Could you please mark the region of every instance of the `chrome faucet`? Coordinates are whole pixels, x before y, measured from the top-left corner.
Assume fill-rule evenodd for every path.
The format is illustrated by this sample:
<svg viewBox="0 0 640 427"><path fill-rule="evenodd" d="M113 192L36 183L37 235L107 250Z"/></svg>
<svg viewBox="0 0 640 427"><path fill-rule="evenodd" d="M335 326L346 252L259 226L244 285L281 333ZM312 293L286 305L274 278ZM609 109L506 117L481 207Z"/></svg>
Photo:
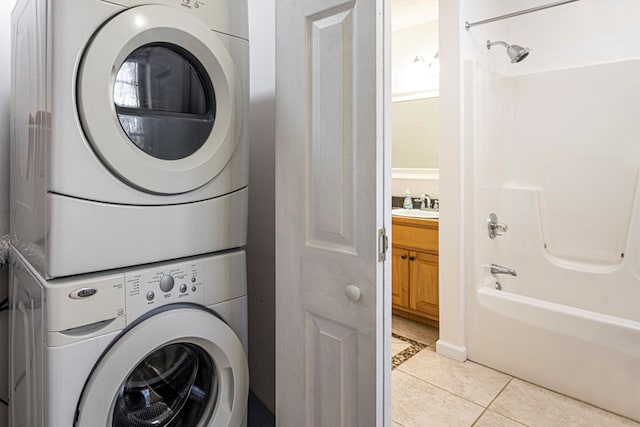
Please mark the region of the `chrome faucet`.
<svg viewBox="0 0 640 427"><path fill-rule="evenodd" d="M491 274L494 275L504 274L506 275L517 276L517 272L513 269L495 264L491 264Z"/></svg>
<svg viewBox="0 0 640 427"><path fill-rule="evenodd" d="M421 203L420 208L422 211L431 207L431 198L426 194L422 194L420 198Z"/></svg>

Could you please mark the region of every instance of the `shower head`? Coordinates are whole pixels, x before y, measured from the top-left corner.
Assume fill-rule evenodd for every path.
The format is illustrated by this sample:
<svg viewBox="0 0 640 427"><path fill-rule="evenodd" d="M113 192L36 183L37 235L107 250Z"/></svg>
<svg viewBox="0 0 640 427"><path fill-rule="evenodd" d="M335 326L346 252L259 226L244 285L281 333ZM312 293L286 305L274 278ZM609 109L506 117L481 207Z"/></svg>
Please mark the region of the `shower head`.
<svg viewBox="0 0 640 427"><path fill-rule="evenodd" d="M511 59L511 63L518 63L524 60L529 54L531 50L530 48L525 48L518 45L510 45L502 41L490 42L492 41L488 40L486 45L488 49L495 45L501 45L507 48L507 53Z"/></svg>

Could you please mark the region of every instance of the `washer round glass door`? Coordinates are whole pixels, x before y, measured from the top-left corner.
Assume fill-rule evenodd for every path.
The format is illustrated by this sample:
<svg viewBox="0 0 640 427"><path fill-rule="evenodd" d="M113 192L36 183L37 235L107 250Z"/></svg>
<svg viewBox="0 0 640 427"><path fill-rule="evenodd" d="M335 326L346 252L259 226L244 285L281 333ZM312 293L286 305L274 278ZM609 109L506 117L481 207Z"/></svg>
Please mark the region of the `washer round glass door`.
<svg viewBox="0 0 640 427"><path fill-rule="evenodd" d="M240 425L245 416L248 391L248 369L243 347L234 332L212 312L198 306L180 304L161 308L131 326L113 342L101 357L88 379L78 405L76 426L143 427L176 427L180 426L201 427L219 425Z"/></svg>
<svg viewBox="0 0 640 427"><path fill-rule="evenodd" d="M219 376L211 358L201 347L188 343L177 343L162 347L154 351L139 363L123 383L118 391L112 416L112 427L151 427L177 425L184 426L197 425L198 421L206 417L210 401L217 400Z"/></svg>
<svg viewBox="0 0 640 427"><path fill-rule="evenodd" d="M78 73L77 88L77 102L80 120L90 145L108 169L128 184L140 190L158 194L180 194L199 188L215 177L229 161L238 143L242 126L242 90L231 56L219 37L197 18L179 9L160 5L148 5L128 9L112 18L96 33L85 51Z"/></svg>

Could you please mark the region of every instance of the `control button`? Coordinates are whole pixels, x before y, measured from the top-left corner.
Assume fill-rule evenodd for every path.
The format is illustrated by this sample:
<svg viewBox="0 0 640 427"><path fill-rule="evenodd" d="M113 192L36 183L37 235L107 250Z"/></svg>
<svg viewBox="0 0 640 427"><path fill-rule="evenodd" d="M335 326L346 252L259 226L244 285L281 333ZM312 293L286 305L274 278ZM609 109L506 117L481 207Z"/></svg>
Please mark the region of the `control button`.
<svg viewBox="0 0 640 427"><path fill-rule="evenodd" d="M192 292L196 292L196 286L194 286L196 285L192 286Z"/></svg>
<svg viewBox="0 0 640 427"><path fill-rule="evenodd" d="M180 287L180 292L182 293L186 293L187 291L187 286L186 284L182 284Z"/></svg>
<svg viewBox="0 0 640 427"><path fill-rule="evenodd" d="M146 294L146 298L148 301L152 301L155 297L155 295L153 291L151 291Z"/></svg>
<svg viewBox="0 0 640 427"><path fill-rule="evenodd" d="M191 282L194 283L196 282L196 278L194 275L191 279Z"/></svg>
<svg viewBox="0 0 640 427"><path fill-rule="evenodd" d="M174 285L174 280L173 276L169 275L165 275L160 281L160 288L163 292L167 293L171 291L173 289Z"/></svg>

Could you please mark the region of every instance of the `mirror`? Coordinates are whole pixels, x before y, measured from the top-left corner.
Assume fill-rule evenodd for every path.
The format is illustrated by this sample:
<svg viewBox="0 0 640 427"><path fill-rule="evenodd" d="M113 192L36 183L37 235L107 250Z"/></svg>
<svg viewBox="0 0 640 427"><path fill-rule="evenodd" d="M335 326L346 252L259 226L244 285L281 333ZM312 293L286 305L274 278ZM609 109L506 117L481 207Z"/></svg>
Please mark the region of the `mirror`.
<svg viewBox="0 0 640 427"><path fill-rule="evenodd" d="M399 101L392 103L392 168L431 169L438 169L439 114L439 97L433 97L404 101Z"/></svg>
<svg viewBox="0 0 640 427"><path fill-rule="evenodd" d="M424 173L437 173L438 163L439 117L439 74L440 70L439 49L438 0L393 0L392 5L392 143L392 164L394 175L398 173L398 169L412 169L412 174L427 169Z"/></svg>

